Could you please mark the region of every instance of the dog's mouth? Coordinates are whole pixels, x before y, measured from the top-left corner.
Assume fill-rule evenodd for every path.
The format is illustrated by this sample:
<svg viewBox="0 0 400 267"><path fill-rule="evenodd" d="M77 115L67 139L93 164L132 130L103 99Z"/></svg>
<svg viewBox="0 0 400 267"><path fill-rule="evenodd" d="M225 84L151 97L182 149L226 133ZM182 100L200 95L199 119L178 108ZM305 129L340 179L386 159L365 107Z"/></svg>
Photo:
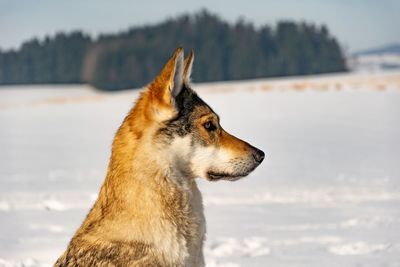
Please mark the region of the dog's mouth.
<svg viewBox="0 0 400 267"><path fill-rule="evenodd" d="M249 174L247 173L239 174L235 174L220 172L216 172L211 171L207 172L207 179L211 181L226 180L231 181L235 181Z"/></svg>

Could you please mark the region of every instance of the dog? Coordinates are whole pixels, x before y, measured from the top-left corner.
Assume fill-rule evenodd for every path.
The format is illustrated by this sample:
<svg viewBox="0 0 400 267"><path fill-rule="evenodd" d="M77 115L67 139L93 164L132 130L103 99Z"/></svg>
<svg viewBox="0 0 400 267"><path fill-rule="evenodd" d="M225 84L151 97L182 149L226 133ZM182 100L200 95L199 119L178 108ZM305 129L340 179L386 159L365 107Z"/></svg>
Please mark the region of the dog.
<svg viewBox="0 0 400 267"><path fill-rule="evenodd" d="M84 221L71 240L64 254L60 256L54 266L144 266L153 267L204 266L204 259L202 249L206 231L201 194L196 183L196 178L202 177L210 181L226 180L234 181L247 175L257 167L264 159L264 152L229 134L221 127L219 117L191 88L190 78L194 57L193 50L184 60L183 48L178 48L152 83L148 85L126 117L116 134L112 146L112 151L106 177L101 187L97 200Z"/></svg>

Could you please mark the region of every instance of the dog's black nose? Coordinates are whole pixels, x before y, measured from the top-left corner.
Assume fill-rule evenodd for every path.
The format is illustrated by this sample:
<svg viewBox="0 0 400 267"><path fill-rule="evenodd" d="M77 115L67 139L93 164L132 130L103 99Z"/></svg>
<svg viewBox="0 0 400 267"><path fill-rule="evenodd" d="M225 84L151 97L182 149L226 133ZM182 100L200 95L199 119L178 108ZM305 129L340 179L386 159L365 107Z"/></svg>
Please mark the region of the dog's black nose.
<svg viewBox="0 0 400 267"><path fill-rule="evenodd" d="M253 153L253 158L254 158L256 162L260 163L264 160L265 156L265 153L262 151L256 148L255 147L255 151Z"/></svg>

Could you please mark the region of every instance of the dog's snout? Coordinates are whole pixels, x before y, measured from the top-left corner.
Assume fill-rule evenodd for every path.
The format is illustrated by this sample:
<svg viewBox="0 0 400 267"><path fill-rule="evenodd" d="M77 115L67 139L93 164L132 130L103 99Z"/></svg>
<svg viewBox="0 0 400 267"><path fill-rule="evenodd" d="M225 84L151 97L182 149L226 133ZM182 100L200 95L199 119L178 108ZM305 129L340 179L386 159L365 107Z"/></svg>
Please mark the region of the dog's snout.
<svg viewBox="0 0 400 267"><path fill-rule="evenodd" d="M253 157L257 163L261 163L264 159L265 157L265 153L263 151L256 148L255 148L253 153Z"/></svg>

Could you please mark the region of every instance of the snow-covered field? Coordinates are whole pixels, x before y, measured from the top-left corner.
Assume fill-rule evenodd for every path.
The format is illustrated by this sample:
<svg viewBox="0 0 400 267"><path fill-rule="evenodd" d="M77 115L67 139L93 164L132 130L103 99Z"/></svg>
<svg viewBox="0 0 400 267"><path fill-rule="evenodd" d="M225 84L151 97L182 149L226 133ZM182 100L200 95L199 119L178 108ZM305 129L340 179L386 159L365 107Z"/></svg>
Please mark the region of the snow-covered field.
<svg viewBox="0 0 400 267"><path fill-rule="evenodd" d="M369 75L357 74L205 84L194 86L202 97L220 114L225 129L263 149L267 153L266 161L251 175L241 181L212 183L199 180L204 197L208 234L205 252L208 266L295 266L312 267L381 266L389 267L400 266L400 71ZM113 135L137 96L137 91L114 93L99 93L85 86L32 86L28 87L0 87L0 266L49 266L60 255L92 204L105 173Z"/></svg>

